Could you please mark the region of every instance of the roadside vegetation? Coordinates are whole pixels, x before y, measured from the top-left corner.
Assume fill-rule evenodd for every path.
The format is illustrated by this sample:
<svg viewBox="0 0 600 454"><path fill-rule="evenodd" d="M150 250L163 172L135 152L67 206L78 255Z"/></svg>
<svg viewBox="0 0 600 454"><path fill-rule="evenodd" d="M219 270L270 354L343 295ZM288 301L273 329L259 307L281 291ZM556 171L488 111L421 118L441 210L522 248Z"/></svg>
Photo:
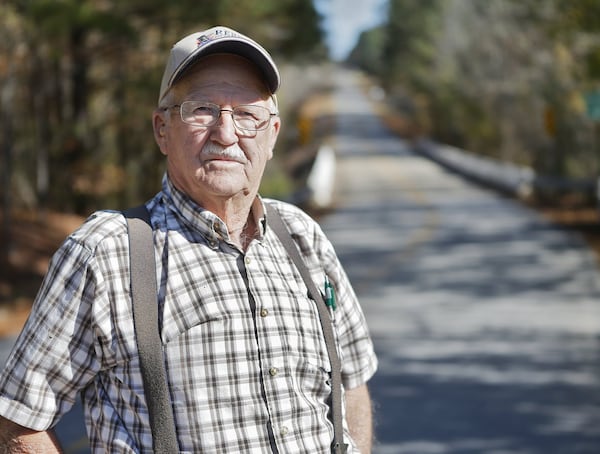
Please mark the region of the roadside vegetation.
<svg viewBox="0 0 600 454"><path fill-rule="evenodd" d="M536 200L544 204L569 203L595 203L596 180L600 171L600 2L592 0L390 0L388 20L381 27L364 32L349 61L371 74L379 81L391 106L404 120L395 124L405 136L429 135L441 142L499 160L531 167L540 178Z"/></svg>

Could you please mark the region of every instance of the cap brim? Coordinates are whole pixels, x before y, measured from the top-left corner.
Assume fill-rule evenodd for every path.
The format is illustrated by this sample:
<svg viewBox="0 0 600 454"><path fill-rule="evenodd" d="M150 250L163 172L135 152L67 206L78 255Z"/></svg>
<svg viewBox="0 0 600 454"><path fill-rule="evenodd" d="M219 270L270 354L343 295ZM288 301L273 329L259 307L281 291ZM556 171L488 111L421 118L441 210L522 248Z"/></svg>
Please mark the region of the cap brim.
<svg viewBox="0 0 600 454"><path fill-rule="evenodd" d="M280 85L280 78L276 66L269 56L253 45L243 40L232 37L225 41L218 41L206 44L199 48L188 56L180 65L173 74L168 84L169 87L176 83L190 67L194 65L199 59L213 54L224 53L235 54L243 57L254 63L262 72L271 93L275 93Z"/></svg>

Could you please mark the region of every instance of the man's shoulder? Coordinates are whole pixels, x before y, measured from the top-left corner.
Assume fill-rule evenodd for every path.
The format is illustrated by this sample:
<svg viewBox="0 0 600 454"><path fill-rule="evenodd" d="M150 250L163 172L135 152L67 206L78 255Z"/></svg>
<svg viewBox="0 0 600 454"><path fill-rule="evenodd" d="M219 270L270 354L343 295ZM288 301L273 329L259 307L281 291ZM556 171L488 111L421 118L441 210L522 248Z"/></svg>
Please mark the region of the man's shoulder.
<svg viewBox="0 0 600 454"><path fill-rule="evenodd" d="M107 242L122 241L127 235L127 226L122 212L115 210L101 210L95 212L88 217L83 224L68 237L68 240L79 244L92 251L96 250L99 246Z"/></svg>
<svg viewBox="0 0 600 454"><path fill-rule="evenodd" d="M307 213L297 206L290 203L278 200L266 198L262 201L275 209L289 229L293 231L310 229L311 230L317 225L316 221Z"/></svg>

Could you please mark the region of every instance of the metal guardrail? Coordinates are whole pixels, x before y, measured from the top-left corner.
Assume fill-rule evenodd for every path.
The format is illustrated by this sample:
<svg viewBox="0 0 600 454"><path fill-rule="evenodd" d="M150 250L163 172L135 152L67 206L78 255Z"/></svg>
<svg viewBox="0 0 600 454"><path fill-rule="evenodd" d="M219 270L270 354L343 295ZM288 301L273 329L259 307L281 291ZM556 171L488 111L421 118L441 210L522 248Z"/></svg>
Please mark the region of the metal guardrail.
<svg viewBox="0 0 600 454"><path fill-rule="evenodd" d="M482 185L520 199L527 200L534 196L555 197L562 194L575 193L600 201L600 179L568 179L538 175L532 168L503 162L489 158L476 155L455 147L437 143L428 139L420 139L414 146L415 151L450 170ZM318 210L328 209L333 203L333 195L335 184L336 162L335 152L331 146L325 144L320 146L312 165L304 189L294 195L292 203L302 204Z"/></svg>
<svg viewBox="0 0 600 454"><path fill-rule="evenodd" d="M532 168L503 162L473 154L452 146L440 144L428 139L422 139L416 143L415 149L423 155L449 169L481 184L518 198L527 199L535 195L554 195L568 193L580 193L591 197L596 196L600 201L600 188L596 179L570 179L546 176L537 174Z"/></svg>
<svg viewBox="0 0 600 454"><path fill-rule="evenodd" d="M330 146L325 144L321 144L307 167L307 171L306 176L303 180L302 187L290 195L286 200L291 203L300 206L309 211L313 211L317 212L329 209L333 204L335 185L336 163L336 157L335 150Z"/></svg>
<svg viewBox="0 0 600 454"><path fill-rule="evenodd" d="M310 197L309 203L317 209L325 209L331 206L333 199L333 193L335 185L336 161L335 153L332 147L328 145L322 145L319 149L306 182Z"/></svg>

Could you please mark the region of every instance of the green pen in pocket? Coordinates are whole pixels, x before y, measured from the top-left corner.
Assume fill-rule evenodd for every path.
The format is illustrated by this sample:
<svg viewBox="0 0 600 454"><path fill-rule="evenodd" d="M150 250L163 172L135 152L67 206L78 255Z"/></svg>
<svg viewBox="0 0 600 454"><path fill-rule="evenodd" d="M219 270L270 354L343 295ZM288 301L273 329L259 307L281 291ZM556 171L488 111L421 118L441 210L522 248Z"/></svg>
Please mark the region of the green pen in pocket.
<svg viewBox="0 0 600 454"><path fill-rule="evenodd" d="M324 287L325 291L325 299L326 305L335 311L336 310L335 291L329 280L328 276L326 274L325 279L325 283Z"/></svg>

